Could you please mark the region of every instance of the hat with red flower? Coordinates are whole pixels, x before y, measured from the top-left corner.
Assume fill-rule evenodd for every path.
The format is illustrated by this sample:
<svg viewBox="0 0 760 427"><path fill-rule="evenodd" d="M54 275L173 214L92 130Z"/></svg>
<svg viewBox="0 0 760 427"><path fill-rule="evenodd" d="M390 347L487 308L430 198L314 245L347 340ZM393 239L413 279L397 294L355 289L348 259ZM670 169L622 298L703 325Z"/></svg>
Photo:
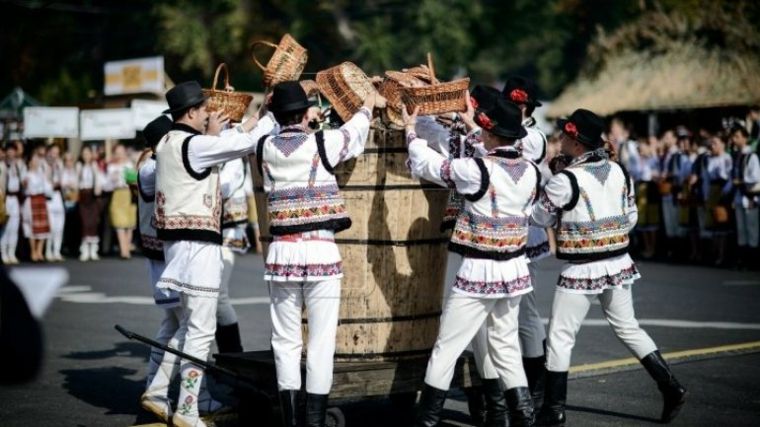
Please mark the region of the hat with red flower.
<svg viewBox="0 0 760 427"><path fill-rule="evenodd" d="M508 78L502 91L502 93L507 100L516 104L524 104L536 107L543 105L537 100L537 95L538 89L536 85L532 80L518 76L514 76L509 78Z"/></svg>
<svg viewBox="0 0 760 427"><path fill-rule="evenodd" d="M593 149L600 148L604 143L602 137L605 127L605 123L603 119L591 111L584 109L577 109L566 119L562 119L558 120L558 128L567 136Z"/></svg>
<svg viewBox="0 0 760 427"><path fill-rule="evenodd" d="M496 101L499 97L500 93L497 89L483 85L477 85L470 91L470 101L477 114L479 112L490 110L494 106Z"/></svg>
<svg viewBox="0 0 760 427"><path fill-rule="evenodd" d="M475 121L480 127L493 134L508 139L520 139L526 136L527 132L522 125L522 114L520 110L516 105L498 97L492 109L486 111L482 111L475 114Z"/></svg>

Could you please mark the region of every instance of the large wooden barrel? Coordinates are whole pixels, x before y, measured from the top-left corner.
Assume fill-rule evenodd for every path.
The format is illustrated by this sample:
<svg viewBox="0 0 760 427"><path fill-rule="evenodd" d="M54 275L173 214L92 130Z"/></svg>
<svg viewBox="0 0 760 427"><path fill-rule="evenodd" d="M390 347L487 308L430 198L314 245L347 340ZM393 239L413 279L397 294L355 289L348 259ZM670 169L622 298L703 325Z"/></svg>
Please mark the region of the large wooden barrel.
<svg viewBox="0 0 760 427"><path fill-rule="evenodd" d="M371 130L364 154L336 168L336 176L353 223L351 228L336 235L343 261L344 273L335 357L339 360L395 360L427 354L433 346L438 330L447 260L447 236L439 230L449 190L430 183L413 179L406 165L408 155L403 132L386 128L376 122ZM266 197L262 187L262 177L252 167L259 223L266 254L269 241Z"/></svg>

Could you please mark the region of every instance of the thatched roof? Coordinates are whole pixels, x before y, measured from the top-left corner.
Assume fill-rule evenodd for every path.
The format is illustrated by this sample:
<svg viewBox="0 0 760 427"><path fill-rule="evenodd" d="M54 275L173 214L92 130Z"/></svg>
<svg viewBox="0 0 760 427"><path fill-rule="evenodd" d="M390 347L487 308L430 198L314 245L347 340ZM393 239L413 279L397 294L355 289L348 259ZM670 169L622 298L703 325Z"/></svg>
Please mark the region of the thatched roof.
<svg viewBox="0 0 760 427"><path fill-rule="evenodd" d="M552 117L567 115L577 108L586 108L603 115L626 111L648 111L748 105L760 103L760 51L756 49L757 35L756 30L739 27L730 19L716 19L715 13L692 20L675 15L668 15L657 12L620 29L608 37L602 33L589 52L589 66L576 81L566 88L550 107L547 114ZM711 29L709 41L694 35L707 28Z"/></svg>

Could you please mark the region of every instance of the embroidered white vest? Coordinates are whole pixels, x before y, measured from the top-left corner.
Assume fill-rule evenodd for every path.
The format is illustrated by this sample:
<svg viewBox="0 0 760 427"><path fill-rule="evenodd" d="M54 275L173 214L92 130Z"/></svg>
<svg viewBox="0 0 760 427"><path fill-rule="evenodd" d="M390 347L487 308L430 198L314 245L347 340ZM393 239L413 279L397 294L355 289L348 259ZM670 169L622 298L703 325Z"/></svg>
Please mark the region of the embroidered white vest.
<svg viewBox="0 0 760 427"><path fill-rule="evenodd" d="M138 213L141 250L146 257L152 259L161 261L164 260L163 247L162 241L157 238L157 232L153 222L155 195L147 195L143 190L139 172L137 181L138 191ZM155 163L155 159L148 157L138 165L138 172L144 166L151 163Z"/></svg>
<svg viewBox="0 0 760 427"><path fill-rule="evenodd" d="M482 178L480 191L473 195L466 195L463 213L458 215L449 246L450 250L471 258L485 258L497 260L506 260L524 255L528 237L528 224L533 204L536 200L540 178L537 167L531 162L517 156L517 152L503 152L497 151L495 155L473 159L479 166ZM496 157L508 154L512 158Z"/></svg>
<svg viewBox="0 0 760 427"><path fill-rule="evenodd" d="M257 158L264 180L264 190L267 194L268 210L271 235L290 234L318 230L342 231L350 227L351 222L330 165L325 158L324 144L318 142L318 133L309 135L300 131L291 131L287 129L276 136L263 138L259 145Z"/></svg>
<svg viewBox="0 0 760 427"><path fill-rule="evenodd" d="M627 174L619 164L606 160L573 165L562 171L570 179L573 190L572 200L562 209L557 237L557 255L558 259L587 261L609 258L626 253L629 243L628 233L633 225L629 223L627 214L634 201L629 200L629 186L626 182Z"/></svg>
<svg viewBox="0 0 760 427"><path fill-rule="evenodd" d="M218 244L222 244L221 227L222 208L218 168L215 166L198 173L191 169L188 154L188 145L194 135L186 131L173 129L156 146L156 159L157 163L154 219L158 238L165 241L189 240L210 242Z"/></svg>

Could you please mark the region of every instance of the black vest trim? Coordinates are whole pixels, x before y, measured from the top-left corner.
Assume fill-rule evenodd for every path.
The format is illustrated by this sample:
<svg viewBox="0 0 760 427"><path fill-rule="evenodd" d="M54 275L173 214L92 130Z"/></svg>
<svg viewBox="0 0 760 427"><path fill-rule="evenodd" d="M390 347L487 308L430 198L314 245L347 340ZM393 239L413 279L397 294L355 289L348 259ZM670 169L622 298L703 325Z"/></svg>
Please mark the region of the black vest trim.
<svg viewBox="0 0 760 427"><path fill-rule="evenodd" d="M233 228L239 225L245 224L249 223L247 219L240 219L242 220L228 222L224 222L222 225L222 229L226 229Z"/></svg>
<svg viewBox="0 0 760 427"><path fill-rule="evenodd" d="M579 188L578 184L577 179L574 174L567 170L563 170L558 173L567 176L570 182L571 186L571 199L565 206L561 206L563 210L568 211L572 210L576 206L580 196L579 192Z"/></svg>
<svg viewBox="0 0 760 427"><path fill-rule="evenodd" d="M556 256L558 259L570 261L578 261L589 262L602 260L611 258L626 254L628 253L628 245L626 247L612 251L601 252L593 253L577 254L573 254L563 253L560 248L557 251Z"/></svg>
<svg viewBox="0 0 760 427"><path fill-rule="evenodd" d="M449 220L442 221L441 225L440 225L439 229L441 232L445 232L455 229L456 219L451 219Z"/></svg>
<svg viewBox="0 0 760 427"><path fill-rule="evenodd" d="M211 172L211 168L206 168L203 172L199 173L194 170L191 166L188 155L189 145L190 139L197 135L191 135L184 140L182 144L182 161L186 171L191 177L198 181L200 181L208 177Z"/></svg>
<svg viewBox="0 0 760 427"><path fill-rule="evenodd" d="M330 174L334 175L334 168L329 162L326 152L324 136L324 131L319 131L315 133L316 143L319 155L323 166Z"/></svg>
<svg viewBox="0 0 760 427"><path fill-rule="evenodd" d="M537 201L540 195L541 189L542 175L538 167L535 163L531 162L529 162L535 171L536 173L536 183L535 194L533 200L534 204Z"/></svg>
<svg viewBox="0 0 760 427"><path fill-rule="evenodd" d="M547 153L547 145L548 145L546 137L541 131L540 134L543 141L542 152L538 159L533 160L536 164L540 164L545 158Z"/></svg>
<svg viewBox="0 0 760 427"><path fill-rule="evenodd" d="M507 252L485 251L453 242L449 242L448 249L451 252L457 253L467 258L486 259L490 259L498 261L504 261L516 258L525 254L527 249L523 247L517 251Z"/></svg>
<svg viewBox="0 0 760 427"><path fill-rule="evenodd" d="M138 192L143 202L149 203L153 203L155 200L155 193L153 196L149 196L144 193L142 187L139 173L138 171L137 180L137 184Z"/></svg>
<svg viewBox="0 0 760 427"><path fill-rule="evenodd" d="M221 245L223 240L220 232L205 230L183 229L157 229L157 239L164 241L198 241Z"/></svg>
<svg viewBox="0 0 760 427"><path fill-rule="evenodd" d="M473 158L480 171L481 175L481 181L479 190L475 193L470 195L463 195L467 200L473 202L480 200L486 193L490 182L490 176L487 168L486 168L484 160L481 158Z"/></svg>
<svg viewBox="0 0 760 427"><path fill-rule="evenodd" d="M337 219L331 219L317 222L288 226L280 226L270 225L269 230L270 234L275 235L283 235L300 233L321 230L331 230L337 233L351 227L352 223L351 218L339 218Z"/></svg>
<svg viewBox="0 0 760 427"><path fill-rule="evenodd" d="M163 251L160 251L152 249L148 249L144 247L141 247L141 253L147 258L152 260L161 261L165 261L165 257Z"/></svg>
<svg viewBox="0 0 760 427"><path fill-rule="evenodd" d="M263 135L259 140L256 149L256 158L257 168L260 174L263 178L263 155L264 145L269 135Z"/></svg>
<svg viewBox="0 0 760 427"><path fill-rule="evenodd" d="M620 163L616 162L611 162L614 164L618 165L621 169L622 172L624 176L626 189L626 196L630 195L631 191L631 182L630 175L626 168Z"/></svg>

